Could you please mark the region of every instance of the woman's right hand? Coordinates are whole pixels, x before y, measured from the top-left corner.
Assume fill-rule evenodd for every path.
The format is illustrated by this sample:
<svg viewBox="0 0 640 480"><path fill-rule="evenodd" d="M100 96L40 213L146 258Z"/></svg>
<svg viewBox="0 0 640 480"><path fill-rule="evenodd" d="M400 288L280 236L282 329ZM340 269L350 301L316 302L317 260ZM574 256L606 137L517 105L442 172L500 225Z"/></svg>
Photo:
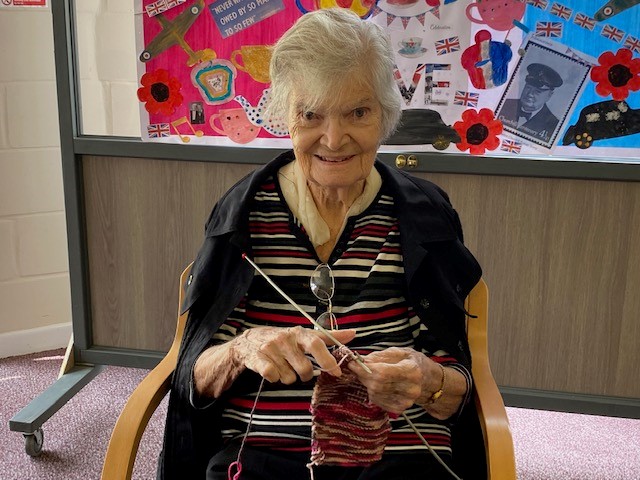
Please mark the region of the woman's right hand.
<svg viewBox="0 0 640 480"><path fill-rule="evenodd" d="M246 367L262 376L268 381L274 383L279 381L285 384L293 384L299 378L303 381L309 381L313 376L313 365L307 354L314 358L319 368L335 376L340 376L342 372L335 358L326 347L333 344L327 336L316 330L297 326L292 328L269 327L257 327L247 330L235 340L236 344L233 348L234 354ZM355 336L355 330L338 330L330 332L336 339L344 344L350 342Z"/></svg>
<svg viewBox="0 0 640 480"><path fill-rule="evenodd" d="M292 328L272 327L255 327L244 331L241 335L226 343L208 348L199 356L194 366L193 375L195 389L199 395L217 398L230 386L246 367L273 383L280 381L285 384L293 384L298 377L303 381L309 381L313 376L313 365L308 355L312 357L320 368L335 376L340 376L342 372L335 358L326 347L333 344L327 336L317 330L297 326ZM336 330L331 333L336 339L344 344L350 342L355 336L355 330Z"/></svg>

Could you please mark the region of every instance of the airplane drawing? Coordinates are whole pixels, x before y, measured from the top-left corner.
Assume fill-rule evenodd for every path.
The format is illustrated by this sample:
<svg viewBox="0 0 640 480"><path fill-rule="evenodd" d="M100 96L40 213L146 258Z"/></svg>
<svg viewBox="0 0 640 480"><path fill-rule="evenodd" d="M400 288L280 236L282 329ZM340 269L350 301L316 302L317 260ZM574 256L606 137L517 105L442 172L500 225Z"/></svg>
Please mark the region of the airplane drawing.
<svg viewBox="0 0 640 480"><path fill-rule="evenodd" d="M162 27L162 31L155 36L148 44L140 55L140 61L147 62L172 46L177 44L181 46L188 55L187 65L192 66L200 62L216 59L216 55L214 51L210 49L195 51L187 44L184 38L185 34L191 27L205 7L205 0L196 0L196 2L189 8L180 13L175 19L171 20L167 19L163 14L156 15L155 17Z"/></svg>
<svg viewBox="0 0 640 480"><path fill-rule="evenodd" d="M594 19L597 21L602 21L610 18L622 12L639 4L640 0L610 0L600 8L594 15Z"/></svg>

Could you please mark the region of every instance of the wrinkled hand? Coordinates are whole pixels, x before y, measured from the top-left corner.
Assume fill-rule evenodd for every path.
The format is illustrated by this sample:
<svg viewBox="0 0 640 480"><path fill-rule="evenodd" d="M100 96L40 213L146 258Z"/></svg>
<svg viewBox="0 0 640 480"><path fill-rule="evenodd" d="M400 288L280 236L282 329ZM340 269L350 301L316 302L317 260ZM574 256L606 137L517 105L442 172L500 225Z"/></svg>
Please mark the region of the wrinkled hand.
<svg viewBox="0 0 640 480"><path fill-rule="evenodd" d="M393 347L382 351L374 352L364 357L364 362L373 373L368 373L363 367L356 362L349 362L348 366L358 377L360 381L367 389L370 402L377 405L391 414L398 415L416 403L421 404L429 398L432 392L425 391L424 385L435 375L440 375L440 370L436 363L423 354L411 348L401 348Z"/></svg>
<svg viewBox="0 0 640 480"><path fill-rule="evenodd" d="M309 381L313 376L313 364L306 354L311 355L315 360L320 368L335 376L340 376L342 372L333 355L328 351L327 346L334 344L324 334L313 329L297 326L291 328L269 327L256 327L246 331L238 338L233 348L236 356L246 367L260 375L270 382L281 382L285 384L293 384L299 378L303 381ZM355 337L355 330L339 330L330 332L341 343L347 343Z"/></svg>

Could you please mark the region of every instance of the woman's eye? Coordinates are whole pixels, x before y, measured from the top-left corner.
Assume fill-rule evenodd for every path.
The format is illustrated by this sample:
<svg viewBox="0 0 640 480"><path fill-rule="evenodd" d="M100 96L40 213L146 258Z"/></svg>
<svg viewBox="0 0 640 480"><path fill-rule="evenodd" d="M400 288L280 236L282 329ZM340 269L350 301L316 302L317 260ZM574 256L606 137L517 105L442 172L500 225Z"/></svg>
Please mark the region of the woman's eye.
<svg viewBox="0 0 640 480"><path fill-rule="evenodd" d="M313 120L316 116L315 112L309 111L304 111L302 114L303 119L309 121Z"/></svg>
<svg viewBox="0 0 640 480"><path fill-rule="evenodd" d="M353 114L355 118L362 118L366 115L367 111L367 109L363 107L359 108L357 108L353 110Z"/></svg>

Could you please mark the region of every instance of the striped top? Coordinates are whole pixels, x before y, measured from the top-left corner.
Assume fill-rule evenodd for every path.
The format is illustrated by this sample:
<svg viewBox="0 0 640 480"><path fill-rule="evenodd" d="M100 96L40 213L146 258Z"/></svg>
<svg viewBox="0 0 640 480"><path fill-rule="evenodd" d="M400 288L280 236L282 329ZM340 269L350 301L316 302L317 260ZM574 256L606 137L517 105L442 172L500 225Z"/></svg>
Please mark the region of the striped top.
<svg viewBox="0 0 640 480"><path fill-rule="evenodd" d="M417 336L429 334L405 298L405 285L398 222L394 214L393 199L383 186L372 204L358 216L350 217L329 261L335 280L335 291L332 301L339 329L356 329L356 338L349 343L349 348L363 355L391 347L413 347ZM253 259L275 283L315 319L325 310L327 305L311 293L309 281L311 274L320 262L301 224L286 205L276 182L271 178L257 191L249 219ZM310 451L311 437L311 416L309 409L315 378L307 382L298 381L292 385L265 382L257 403L247 443L264 447L297 451ZM248 292L226 321L214 335L212 344L227 342L246 329L261 326L289 327L298 325L313 329L308 321L273 289L257 272ZM245 434L256 391L229 398L222 414L222 435L225 440L240 438ZM415 405L405 412L434 449L445 454L451 454L448 422L434 419L420 407ZM391 430L385 452L402 452L427 449L401 416L391 422ZM422 351L438 362L455 368L464 374L470 387L471 377L465 368L431 342L421 343L433 347Z"/></svg>

